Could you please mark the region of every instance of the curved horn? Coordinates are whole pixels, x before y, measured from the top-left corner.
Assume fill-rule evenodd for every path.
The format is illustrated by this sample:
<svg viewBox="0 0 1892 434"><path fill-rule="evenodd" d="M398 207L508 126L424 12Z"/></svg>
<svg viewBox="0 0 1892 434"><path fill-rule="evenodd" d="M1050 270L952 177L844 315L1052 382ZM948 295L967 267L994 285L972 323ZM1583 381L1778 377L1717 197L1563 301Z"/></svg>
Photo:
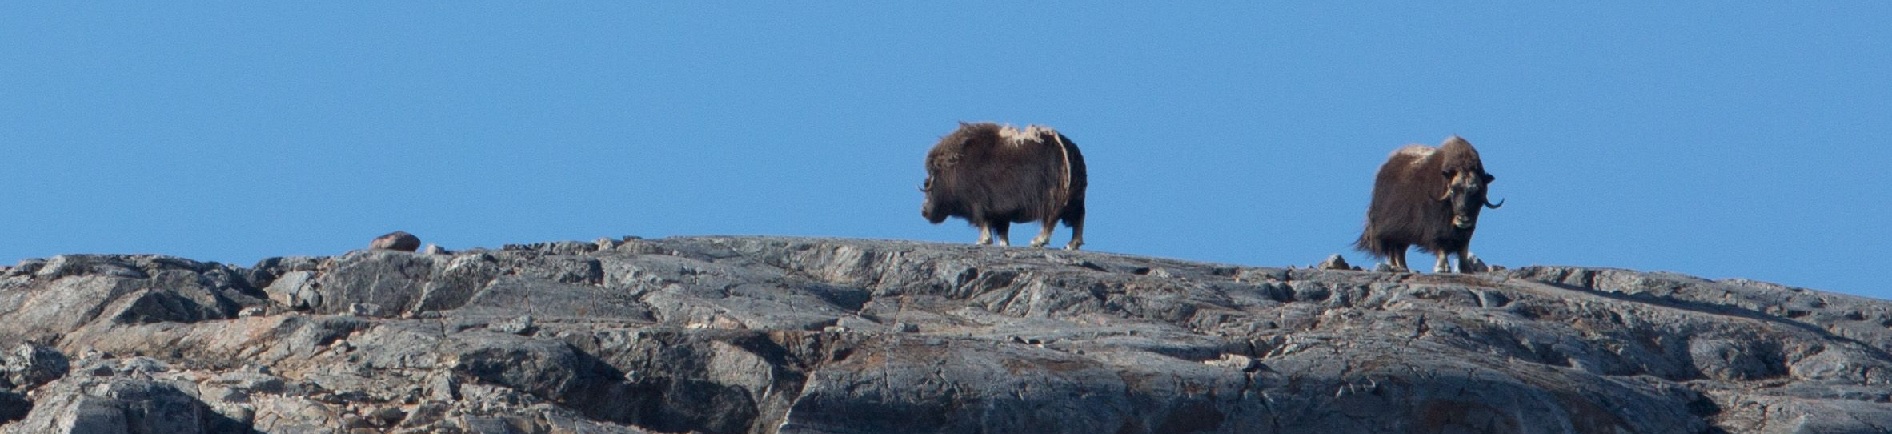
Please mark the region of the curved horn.
<svg viewBox="0 0 1892 434"><path fill-rule="evenodd" d="M1501 199L1497 204L1493 204L1486 198L1484 206L1491 209L1495 209L1499 208L1503 205L1505 200Z"/></svg>
<svg viewBox="0 0 1892 434"><path fill-rule="evenodd" d="M1439 201L1443 201L1450 200L1453 192L1448 188L1443 195L1438 198Z"/></svg>

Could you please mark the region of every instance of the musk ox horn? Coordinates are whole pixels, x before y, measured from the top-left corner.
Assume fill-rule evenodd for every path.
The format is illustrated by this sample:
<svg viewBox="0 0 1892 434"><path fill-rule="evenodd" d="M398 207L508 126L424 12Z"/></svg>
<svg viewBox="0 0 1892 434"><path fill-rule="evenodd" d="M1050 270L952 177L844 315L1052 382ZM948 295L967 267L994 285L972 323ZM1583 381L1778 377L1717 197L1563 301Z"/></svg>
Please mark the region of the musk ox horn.
<svg viewBox="0 0 1892 434"><path fill-rule="evenodd" d="M1484 204L1485 207L1492 209L1498 209L1504 204L1505 200L1502 199L1496 204L1491 203L1487 198Z"/></svg>

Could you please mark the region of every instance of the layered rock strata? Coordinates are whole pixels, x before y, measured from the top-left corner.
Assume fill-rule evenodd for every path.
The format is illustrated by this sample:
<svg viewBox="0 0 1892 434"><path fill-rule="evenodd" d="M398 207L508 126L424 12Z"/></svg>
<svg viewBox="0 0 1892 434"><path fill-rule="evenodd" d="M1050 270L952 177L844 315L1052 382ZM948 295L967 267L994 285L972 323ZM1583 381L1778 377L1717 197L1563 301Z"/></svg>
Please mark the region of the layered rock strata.
<svg viewBox="0 0 1892 434"><path fill-rule="evenodd" d="M1434 432L1709 433L1888 432L1892 426L1892 302L1745 281L1711 281L1673 274L1572 267L1524 267L1476 276L1233 266L1110 254L892 241L763 237L688 237L547 243L437 254L366 250L333 257L276 257L247 268L158 256L65 256L22 262L0 276L0 430L9 433L270 432L668 433L1064 432L1069 433L1326 433Z"/></svg>

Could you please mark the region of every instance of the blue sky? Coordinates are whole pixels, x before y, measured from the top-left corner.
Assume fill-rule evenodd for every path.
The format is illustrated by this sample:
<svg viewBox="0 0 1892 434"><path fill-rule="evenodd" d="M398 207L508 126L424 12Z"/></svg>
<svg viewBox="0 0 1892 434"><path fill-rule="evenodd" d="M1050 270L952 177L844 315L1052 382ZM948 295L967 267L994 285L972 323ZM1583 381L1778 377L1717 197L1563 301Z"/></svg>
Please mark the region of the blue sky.
<svg viewBox="0 0 1892 434"><path fill-rule="evenodd" d="M269 256L339 254L397 228L451 249L621 235L766 234L971 242L977 232L957 220L933 227L918 215L923 154L960 121L1051 124L1082 146L1092 172L1086 249L1262 266L1308 265L1337 252L1367 263L1350 245L1361 225L1374 171L1392 149L1461 134L1480 149L1506 207L1485 213L1472 249L1493 264L1607 266L1766 281L1885 298L1892 294L1880 271L1892 256L1892 178L1892 2L1837 1L1765 5L1695 2L1523 5L1512 2L1320 2L1316 5L1190 4L1141 5L891 2L691 2L658 6L621 2L319 2L217 2L186 8L142 2L8 2L0 15L0 263L67 253L157 253L246 265Z"/></svg>

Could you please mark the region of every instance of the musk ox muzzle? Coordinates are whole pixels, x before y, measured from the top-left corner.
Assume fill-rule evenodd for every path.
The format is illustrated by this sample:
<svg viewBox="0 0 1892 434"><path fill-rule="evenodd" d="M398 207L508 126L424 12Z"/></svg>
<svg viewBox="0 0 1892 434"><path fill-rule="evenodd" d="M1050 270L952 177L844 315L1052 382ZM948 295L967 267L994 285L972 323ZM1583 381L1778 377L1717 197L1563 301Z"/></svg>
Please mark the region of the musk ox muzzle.
<svg viewBox="0 0 1892 434"><path fill-rule="evenodd" d="M1452 225L1459 229L1474 229L1476 225L1476 216L1454 215L1452 221Z"/></svg>
<svg viewBox="0 0 1892 434"><path fill-rule="evenodd" d="M924 198L920 213L929 223L936 224L943 223L949 216L947 213L941 212L940 207L935 205L936 201L932 189L933 178L928 177L923 183L919 189L923 194Z"/></svg>

